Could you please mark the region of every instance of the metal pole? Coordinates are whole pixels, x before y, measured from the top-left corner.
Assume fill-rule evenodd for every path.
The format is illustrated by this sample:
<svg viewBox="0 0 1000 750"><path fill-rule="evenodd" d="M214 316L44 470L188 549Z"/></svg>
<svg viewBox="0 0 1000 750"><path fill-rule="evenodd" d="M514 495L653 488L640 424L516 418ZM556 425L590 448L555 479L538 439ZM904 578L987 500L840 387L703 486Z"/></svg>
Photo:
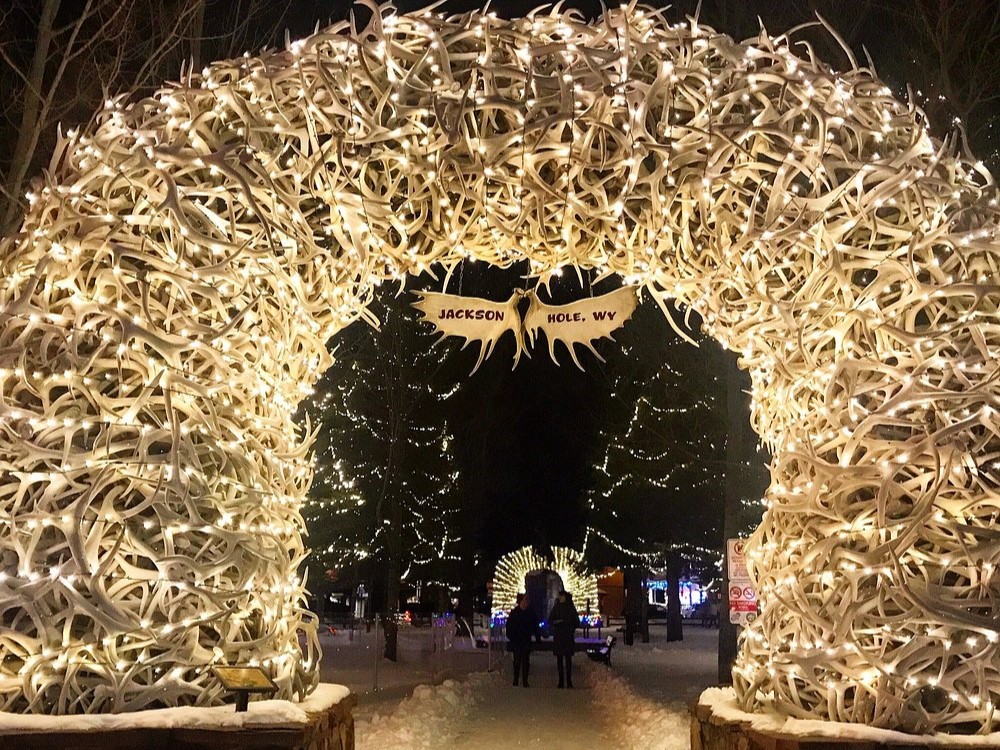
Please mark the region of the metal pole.
<svg viewBox="0 0 1000 750"><path fill-rule="evenodd" d="M488 659L487 672L493 672L492 657L493 657L492 634L492 612L488 616L486 632L487 638L487 647Z"/></svg>
<svg viewBox="0 0 1000 750"><path fill-rule="evenodd" d="M374 643L374 649L373 647L375 662L374 661L373 684L373 692L377 692L379 688L378 683L378 675L380 658L379 637L380 616L376 613L375 618Z"/></svg>
<svg viewBox="0 0 1000 750"><path fill-rule="evenodd" d="M432 636L432 647L429 662L430 680L431 684L436 684L436 671L435 666L437 651L437 643L438 631L436 619L432 614L431 628Z"/></svg>

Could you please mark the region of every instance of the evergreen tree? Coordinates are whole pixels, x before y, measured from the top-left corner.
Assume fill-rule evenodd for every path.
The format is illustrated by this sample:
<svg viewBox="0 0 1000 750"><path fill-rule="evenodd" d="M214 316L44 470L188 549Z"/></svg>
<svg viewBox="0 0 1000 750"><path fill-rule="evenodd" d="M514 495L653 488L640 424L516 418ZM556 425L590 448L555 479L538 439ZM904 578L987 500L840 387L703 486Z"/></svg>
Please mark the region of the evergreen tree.
<svg viewBox="0 0 1000 750"><path fill-rule="evenodd" d="M658 306L648 301L638 308L632 322L616 335L622 351L609 354L604 372L610 392L594 462L594 481L589 493L592 557L624 566L665 571L671 584L671 635L680 638L679 578L682 574L708 583L717 579L727 520L744 534L759 522L762 510L759 500L767 482L766 458L756 446L742 390L750 386L743 373L735 382L728 374L735 358L702 332L696 317L688 330L697 347L670 331ZM735 414L731 414L730 389L737 390ZM672 312L676 326L686 326L681 314Z"/></svg>
<svg viewBox="0 0 1000 750"><path fill-rule="evenodd" d="M342 332L333 342L336 360L303 410L317 434L315 449L315 478L304 513L313 552L309 562L311 579L369 580L375 608L392 621L398 610L403 582L446 578L455 560L453 550L460 540L453 527L458 505L454 441L446 420L445 403L457 388L444 366L444 351L433 348L434 337L418 324L406 297L391 298L388 290L379 293L370 309L381 322L380 331L359 323Z"/></svg>

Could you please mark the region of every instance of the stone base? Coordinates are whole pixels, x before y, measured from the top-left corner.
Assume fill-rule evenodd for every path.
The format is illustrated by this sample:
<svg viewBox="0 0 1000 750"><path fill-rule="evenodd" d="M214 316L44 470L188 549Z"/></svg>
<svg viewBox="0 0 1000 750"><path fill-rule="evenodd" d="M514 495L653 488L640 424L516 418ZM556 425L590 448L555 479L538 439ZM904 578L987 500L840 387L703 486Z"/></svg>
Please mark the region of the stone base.
<svg viewBox="0 0 1000 750"><path fill-rule="evenodd" d="M766 714L759 715L743 713L721 697L720 689L708 689L691 707L691 750L971 750L975 748L1000 748L1000 734L985 736L951 736L947 735L917 736L858 725L816 721L799 721Z"/></svg>
<svg viewBox="0 0 1000 750"><path fill-rule="evenodd" d="M357 702L355 695L349 695L331 705L318 705L313 700L303 705L306 721L289 721L279 718L274 722L268 722L266 714L257 714L256 720L239 723L232 722L233 707L226 708L228 721L217 727L199 717L191 721L194 711L218 711L218 709L166 709L183 712L174 720L156 722L162 726L129 726L121 714L114 723L98 721L106 717L35 717L55 720L48 726L6 727L0 722L0 747L21 750L355 750L353 709ZM237 716L254 716L255 703L251 703L250 713Z"/></svg>

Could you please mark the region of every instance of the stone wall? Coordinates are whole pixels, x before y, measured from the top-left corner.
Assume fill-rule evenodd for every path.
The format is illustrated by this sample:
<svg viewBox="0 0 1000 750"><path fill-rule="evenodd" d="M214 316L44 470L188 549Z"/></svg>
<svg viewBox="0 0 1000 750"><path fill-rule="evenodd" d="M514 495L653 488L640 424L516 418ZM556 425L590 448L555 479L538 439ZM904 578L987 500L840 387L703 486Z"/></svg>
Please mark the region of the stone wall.
<svg viewBox="0 0 1000 750"><path fill-rule="evenodd" d="M183 727L126 729L110 731L64 730L23 733L0 733L0 748L22 750L355 750L353 709L357 702L355 695L351 695L322 711L308 714L308 724L280 725L255 724L241 727L212 729Z"/></svg>
<svg viewBox="0 0 1000 750"><path fill-rule="evenodd" d="M969 750L970 744L958 736L951 740L940 735L929 737L915 736L911 738L885 741L796 735L754 727L751 720L739 720L717 716L712 705L707 705L696 701L691 704L691 750L961 750Z"/></svg>

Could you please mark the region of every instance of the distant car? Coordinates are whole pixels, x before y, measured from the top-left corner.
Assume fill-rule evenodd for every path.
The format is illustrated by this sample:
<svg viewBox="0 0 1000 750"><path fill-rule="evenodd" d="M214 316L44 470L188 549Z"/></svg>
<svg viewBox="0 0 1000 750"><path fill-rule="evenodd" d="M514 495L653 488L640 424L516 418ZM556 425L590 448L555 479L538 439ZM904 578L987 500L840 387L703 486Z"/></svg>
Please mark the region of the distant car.
<svg viewBox="0 0 1000 750"><path fill-rule="evenodd" d="M666 606L659 604L647 604L647 619L651 621L656 620L667 620L668 615Z"/></svg>
<svg viewBox="0 0 1000 750"><path fill-rule="evenodd" d="M698 621L702 626L709 627L719 627L719 607L717 602L707 600L695 606L690 615L691 620Z"/></svg>

